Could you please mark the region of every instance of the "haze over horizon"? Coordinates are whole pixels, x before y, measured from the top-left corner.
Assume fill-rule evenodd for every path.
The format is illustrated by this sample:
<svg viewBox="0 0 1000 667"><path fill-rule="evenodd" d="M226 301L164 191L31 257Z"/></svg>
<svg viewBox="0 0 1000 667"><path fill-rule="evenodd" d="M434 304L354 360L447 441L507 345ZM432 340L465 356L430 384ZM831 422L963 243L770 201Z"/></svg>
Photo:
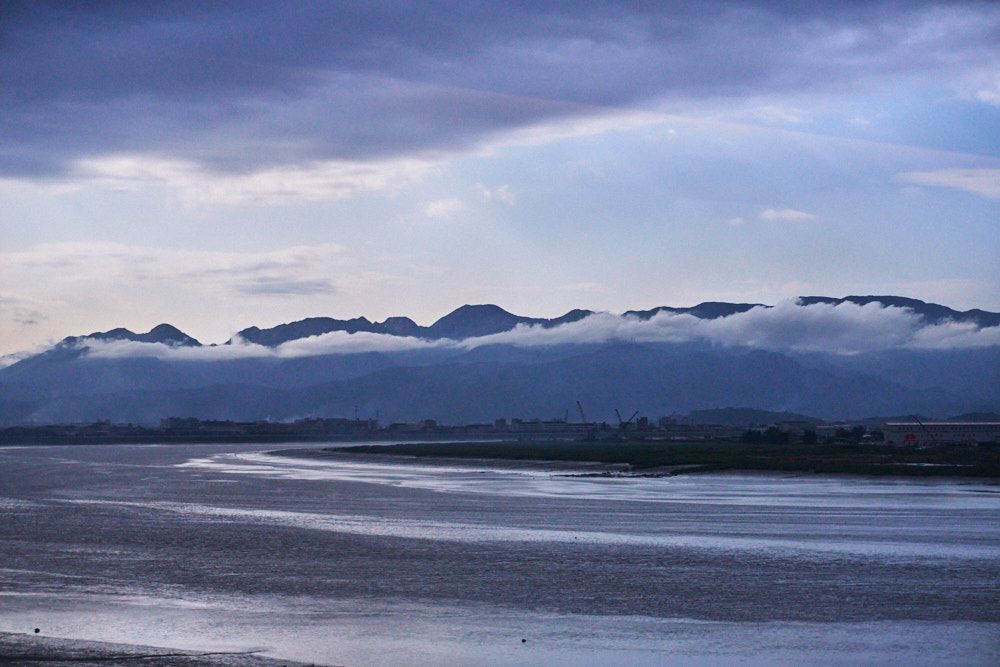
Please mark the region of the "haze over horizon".
<svg viewBox="0 0 1000 667"><path fill-rule="evenodd" d="M0 12L0 356L44 346L62 338L119 326L142 332L165 320L201 340L222 341L247 325L265 327L309 317L409 316L426 325L463 303L496 303L517 314L549 318L578 307L611 312L714 301L778 303L799 295L898 294L962 309L1000 310L1000 8L987 2L790 3L758 1L713 4L695 9L681 3L491 5L434 3L412 8L359 4L175 3L109 7L12 2Z"/></svg>

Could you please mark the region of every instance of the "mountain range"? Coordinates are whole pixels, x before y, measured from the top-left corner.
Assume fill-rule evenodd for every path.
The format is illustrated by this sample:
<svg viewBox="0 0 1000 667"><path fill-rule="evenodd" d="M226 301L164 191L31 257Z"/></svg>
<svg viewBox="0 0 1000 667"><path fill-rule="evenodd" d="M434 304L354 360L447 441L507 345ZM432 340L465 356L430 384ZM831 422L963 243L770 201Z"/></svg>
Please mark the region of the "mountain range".
<svg viewBox="0 0 1000 667"><path fill-rule="evenodd" d="M226 345L241 341L272 347L294 340L340 331L351 334L361 332L435 340L448 339L457 340L505 332L519 325L536 325L549 328L580 320L595 313L591 310L574 309L559 317L549 319L516 315L492 304L461 306L428 326L422 326L405 316L390 317L382 322L374 322L362 316L346 320L323 317L312 317L263 329L253 326L241 330ZM899 296L849 296L838 298L819 296L802 296L797 299L800 305L850 303L858 305L878 303L885 307L905 308L920 316L928 323L936 324L946 320L973 324L979 327L1000 326L1000 313L978 310L958 311L939 304ZM202 346L199 341L169 324L160 324L146 333L135 333L125 328L68 337L62 341L62 345L72 345L88 340L111 341L120 340L162 343L173 346ZM646 320L660 313L688 314L701 319L715 319L746 312L756 307L772 308L768 305L756 303L704 302L692 307L662 306L646 310L628 310L621 315Z"/></svg>
<svg viewBox="0 0 1000 667"><path fill-rule="evenodd" d="M587 318L593 311L575 310L551 319L518 316L494 305L465 305L426 327L402 316L374 322L362 317L346 320L316 317L267 328L249 327L222 345L205 345L171 325L162 324L143 334L120 328L65 339L51 348L0 370L0 425L105 420L150 424L171 416L249 420L315 416L380 415L383 421L411 421L430 417L446 423L490 421L498 417L562 417L581 400L595 419L609 418L616 407L654 416L734 406L835 418L860 418L880 414L944 415L1000 409L1000 345L955 349L885 349L855 354L756 349L738 345L721 346L702 341L637 343L625 341L567 342L541 346L486 344L472 347L435 345L378 351L316 353L308 356L169 356L143 355L101 356L88 353L88 344L119 341L161 344L172 349L215 348L221 352L238 343L254 343L276 351L281 344L333 332L382 334L437 341L466 339L506 332L521 324L550 329ZM951 321L981 328L1000 326L1000 314L979 310L959 311L936 304L896 296L800 297L799 305L878 304L908 309L928 325ZM634 320L647 320L664 311L710 321L744 313L763 304L708 302L687 308L664 307L623 313Z"/></svg>
<svg viewBox="0 0 1000 667"><path fill-rule="evenodd" d="M495 305L465 305L446 315L427 327L420 326L408 317L391 317L382 322L372 322L364 317L343 320L321 317L306 319L265 329L250 327L238 332L237 337L247 342L273 347L292 340L338 331L349 333L363 332L401 336L408 336L433 340L448 339L458 340L508 331L520 324L552 327L582 319L594 313L588 310L573 310L560 317L551 319L526 317L515 315Z"/></svg>

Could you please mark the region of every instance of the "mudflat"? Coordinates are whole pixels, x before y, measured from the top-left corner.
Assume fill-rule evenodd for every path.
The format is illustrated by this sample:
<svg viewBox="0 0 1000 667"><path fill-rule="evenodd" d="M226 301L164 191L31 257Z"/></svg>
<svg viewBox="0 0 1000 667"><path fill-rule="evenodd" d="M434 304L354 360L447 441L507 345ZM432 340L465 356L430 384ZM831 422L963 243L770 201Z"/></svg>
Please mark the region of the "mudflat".
<svg viewBox="0 0 1000 667"><path fill-rule="evenodd" d="M400 462L406 457L420 459L422 463L447 463L453 465L462 461L490 461L493 465L505 460L510 465L530 467L540 465L552 470L585 466L584 473L614 476L658 476L729 471L840 474L901 477L1000 478L1000 448L974 445L943 445L918 449L875 445L829 444L773 444L724 441L616 441L602 442L580 441L519 441L432 442L347 446L276 451L271 454L291 457L343 459L350 457L374 456L388 462Z"/></svg>
<svg viewBox="0 0 1000 667"><path fill-rule="evenodd" d="M132 664L187 667L273 667L306 665L302 663L267 658L256 655L254 651L241 651L231 652L213 651L209 652L185 651L169 648L46 637L42 635L0 632L0 664L33 665L71 665L75 667L82 665L127 665Z"/></svg>

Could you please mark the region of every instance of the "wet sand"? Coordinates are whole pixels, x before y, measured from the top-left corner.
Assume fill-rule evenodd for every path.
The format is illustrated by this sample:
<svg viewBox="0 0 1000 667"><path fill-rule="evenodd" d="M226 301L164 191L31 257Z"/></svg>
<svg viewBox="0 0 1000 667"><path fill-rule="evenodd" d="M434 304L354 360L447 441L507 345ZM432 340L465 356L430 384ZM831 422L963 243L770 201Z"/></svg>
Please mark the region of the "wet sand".
<svg viewBox="0 0 1000 667"><path fill-rule="evenodd" d="M664 477L697 473L760 472L791 474L855 475L866 477L976 479L998 481L1000 477L1000 452L994 448L957 445L918 449L886 447L881 445L822 444L805 446L798 444L757 444L716 441L692 442L595 442L509 441L505 442L462 442L432 443L426 442L292 449L269 452L275 455L308 459L358 460L350 457L368 456L370 461L380 459L388 463L421 463L460 467L478 464L504 469L530 469L559 470L608 477Z"/></svg>
<svg viewBox="0 0 1000 667"><path fill-rule="evenodd" d="M661 479L578 477L554 470L484 463L425 465L423 460L310 459L268 456L274 445L198 445L0 448L0 629L131 645L94 656L2 651L55 664L272 664L396 665L598 666L859 664L874 665L1000 665L1000 615L995 581L1000 581L1000 498L992 482L748 473L681 475ZM38 648L33 635L18 638L22 648ZM3 664L43 664L9 657Z"/></svg>
<svg viewBox="0 0 1000 667"><path fill-rule="evenodd" d="M473 470L489 469L519 471L538 471L555 473L580 474L628 473L632 467L626 463L608 463L593 461L534 460L495 458L478 458L458 456L431 456L370 452L361 453L348 451L335 447L319 448L300 448L266 451L267 455L296 459L329 460L362 463L376 463L384 465L422 465L459 468Z"/></svg>
<svg viewBox="0 0 1000 667"><path fill-rule="evenodd" d="M252 652L207 652L183 651L167 648L55 638L32 634L0 633L0 664L19 665L71 665L75 667L82 665L128 665L132 664L187 667L290 667L308 664L261 657Z"/></svg>

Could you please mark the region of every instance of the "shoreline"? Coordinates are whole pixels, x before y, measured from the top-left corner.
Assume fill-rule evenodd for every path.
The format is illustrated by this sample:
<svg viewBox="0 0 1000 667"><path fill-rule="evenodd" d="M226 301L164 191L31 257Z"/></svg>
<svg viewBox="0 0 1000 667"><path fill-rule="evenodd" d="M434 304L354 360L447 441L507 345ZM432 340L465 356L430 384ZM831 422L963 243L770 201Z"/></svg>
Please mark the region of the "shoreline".
<svg viewBox="0 0 1000 667"><path fill-rule="evenodd" d="M701 467L688 465L669 466L645 470L633 470L627 463L607 463L598 461L532 460L497 458L430 456L349 452L344 448L308 448L267 451L263 454L288 458L340 460L349 462L411 465L415 464L442 467L452 467L465 469L471 472L481 471L485 468L516 471L529 471L548 472L560 477L601 478L644 478L667 477L682 473L683 469ZM752 471L716 471L721 472L756 472Z"/></svg>
<svg viewBox="0 0 1000 667"><path fill-rule="evenodd" d="M133 644L107 642L68 638L50 637L39 634L0 632L0 664L32 665L61 664L88 665L95 664L153 664L165 666L204 667L304 667L309 664L319 667L319 663L306 663L260 656L261 650L241 651L197 651Z"/></svg>
<svg viewBox="0 0 1000 667"><path fill-rule="evenodd" d="M476 471L489 467L507 470L527 470L570 473L593 474L628 472L628 465L595 461L525 460L501 458L461 457L408 455L388 453L361 453L346 451L353 446L341 447L303 448L277 450L262 452L267 455L286 458L303 459L337 460L368 463L375 461L388 464L416 464L446 467L458 467ZM392 447L399 443L391 442L372 446Z"/></svg>
<svg viewBox="0 0 1000 667"><path fill-rule="evenodd" d="M266 454L293 458L457 466L473 469L488 466L510 469L544 470L565 476L592 478L656 478L709 473L763 473L842 476L877 478L967 480L1000 484L1000 451L985 448L953 446L922 450L905 450L887 447L754 445L739 443L697 442L656 445L648 443L530 442L486 442L416 443L274 450Z"/></svg>

